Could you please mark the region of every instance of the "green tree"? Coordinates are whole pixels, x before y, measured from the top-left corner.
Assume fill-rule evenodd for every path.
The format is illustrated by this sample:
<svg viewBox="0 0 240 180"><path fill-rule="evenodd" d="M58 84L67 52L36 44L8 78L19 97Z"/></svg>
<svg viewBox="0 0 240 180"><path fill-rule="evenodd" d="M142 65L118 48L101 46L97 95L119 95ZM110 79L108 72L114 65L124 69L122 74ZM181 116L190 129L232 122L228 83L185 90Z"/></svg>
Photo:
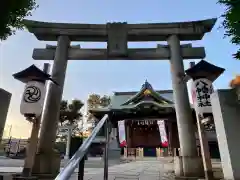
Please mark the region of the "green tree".
<svg viewBox="0 0 240 180"><path fill-rule="evenodd" d="M225 12L222 16L224 17L224 20L222 24L226 31L225 35L231 38L231 43L232 43L238 46L240 45L240 0L219 0L218 2L226 7L226 11ZM240 48L233 56L235 58L240 60Z"/></svg>
<svg viewBox="0 0 240 180"><path fill-rule="evenodd" d="M91 94L88 99L87 101L88 107L88 109L98 108L102 108L107 107L110 103L110 97L105 95L103 96L101 96L97 94ZM98 119L95 119L92 114L88 112L88 121L93 121L93 122L95 125L98 121Z"/></svg>
<svg viewBox="0 0 240 180"><path fill-rule="evenodd" d="M82 119L82 114L80 111L84 104L83 103L81 100L77 100L76 98L76 100L72 100L71 104L70 102L69 104L68 101L64 100L61 101L60 107L60 111L59 120L60 126L62 126L65 124L71 125L74 126L73 133L74 134L80 133L79 132L83 129L79 129L78 124ZM57 137L63 140L67 137L59 135Z"/></svg>
<svg viewBox="0 0 240 180"><path fill-rule="evenodd" d="M92 108L107 107L110 103L110 97L105 95L101 97L100 95L96 94L91 94L89 97L87 103L88 101L88 108Z"/></svg>
<svg viewBox="0 0 240 180"><path fill-rule="evenodd" d="M59 122L61 125L62 127L63 123L67 120L67 113L66 113L68 110L68 101L64 100L62 100L60 105L60 109Z"/></svg>
<svg viewBox="0 0 240 180"><path fill-rule="evenodd" d="M105 95L101 97L100 100L100 106L103 107L107 107L110 103L110 97Z"/></svg>
<svg viewBox="0 0 240 180"><path fill-rule="evenodd" d="M3 0L1 1L0 10L0 40L4 40L9 36L13 34L14 34L16 29L23 29L24 26L23 21L24 17L29 16L31 15L32 11L33 10L37 8L36 0Z"/></svg>
<svg viewBox="0 0 240 180"><path fill-rule="evenodd" d="M68 101L64 100L63 99L60 105L60 112L59 121L61 124L61 125L65 122L72 125L77 123L79 122L82 115L80 111L83 106L84 105L82 101L75 99L77 100L72 100L72 101L69 105Z"/></svg>

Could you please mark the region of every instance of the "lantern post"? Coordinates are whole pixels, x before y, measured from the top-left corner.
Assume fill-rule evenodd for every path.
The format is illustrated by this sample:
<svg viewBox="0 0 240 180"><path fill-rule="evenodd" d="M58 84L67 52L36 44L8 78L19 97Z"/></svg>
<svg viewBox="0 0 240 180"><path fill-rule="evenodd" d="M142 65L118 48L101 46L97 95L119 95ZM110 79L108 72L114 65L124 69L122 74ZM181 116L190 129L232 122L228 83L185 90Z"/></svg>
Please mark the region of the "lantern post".
<svg viewBox="0 0 240 180"><path fill-rule="evenodd" d="M22 173L22 177L30 177L31 176L36 152L37 151L38 137L41 121L41 116L43 108L45 98L46 90L46 85L45 85L47 80L51 80L49 73L48 75L49 67L49 63L44 63L44 66L43 71L38 68L34 65L32 65L24 70L14 74L13 75L14 78L26 84L25 87L20 106L20 112L26 119L28 121L32 123L32 130L27 149L27 154L25 159L24 166Z"/></svg>
<svg viewBox="0 0 240 180"><path fill-rule="evenodd" d="M203 163L205 174L205 178L208 179L213 179L213 174L212 167L211 158L209 150L208 139L207 139L203 124L208 123L214 123L210 120L213 120L212 115L212 108L211 103L210 96L213 92L213 88L212 83L223 73L225 69L221 68L209 63L205 60L201 60L200 62L195 65L194 61L190 63L190 68L185 71L186 75L191 78L192 78L193 82L192 83L191 91L193 103L196 114L197 126L202 158L203 159Z"/></svg>

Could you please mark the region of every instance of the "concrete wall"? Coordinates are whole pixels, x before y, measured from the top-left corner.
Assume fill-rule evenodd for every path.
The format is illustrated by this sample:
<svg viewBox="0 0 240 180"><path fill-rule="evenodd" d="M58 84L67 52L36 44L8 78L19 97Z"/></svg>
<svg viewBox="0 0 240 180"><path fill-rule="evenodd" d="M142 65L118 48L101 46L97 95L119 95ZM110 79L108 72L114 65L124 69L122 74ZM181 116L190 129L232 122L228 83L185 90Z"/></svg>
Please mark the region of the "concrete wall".
<svg viewBox="0 0 240 180"><path fill-rule="evenodd" d="M239 139L240 135L240 118L239 120L240 114L240 104L237 98L236 92L233 90L218 90L211 95L211 100L216 131L218 142L221 158L224 177L227 180L240 179L240 154L239 156L240 148L240 143Z"/></svg>
<svg viewBox="0 0 240 180"><path fill-rule="evenodd" d="M8 111L9 107L12 94L8 92L3 89L0 88L0 138L2 138L3 133L6 121Z"/></svg>

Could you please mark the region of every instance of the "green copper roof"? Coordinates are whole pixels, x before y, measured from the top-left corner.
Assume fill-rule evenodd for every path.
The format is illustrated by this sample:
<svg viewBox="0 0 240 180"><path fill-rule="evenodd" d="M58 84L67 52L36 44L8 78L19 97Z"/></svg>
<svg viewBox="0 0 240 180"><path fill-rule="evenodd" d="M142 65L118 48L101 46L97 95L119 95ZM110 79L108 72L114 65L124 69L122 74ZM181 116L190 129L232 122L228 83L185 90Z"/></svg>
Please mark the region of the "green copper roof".
<svg viewBox="0 0 240 180"><path fill-rule="evenodd" d="M169 100L163 97L159 94L153 90L152 86L146 81L145 82L142 86L141 90L129 99L124 103L123 102L122 106L133 104L132 105L140 102L141 101L148 99L148 101L151 100L160 104L173 104L172 101Z"/></svg>
<svg viewBox="0 0 240 180"><path fill-rule="evenodd" d="M139 92L115 92L111 99L111 102L108 108L111 109L120 109L133 108L142 103L152 103L160 107L173 107L173 92L169 90L158 91L154 91L151 85L146 81ZM147 92L147 94L143 94L146 92Z"/></svg>
<svg viewBox="0 0 240 180"><path fill-rule="evenodd" d="M129 92L114 92L114 94L111 98L110 106L103 108L99 108L89 109L90 113L94 114L95 117L100 118L105 114L109 112L114 112L114 118L116 121L119 120L132 117L132 118L150 116L154 116L158 117L160 116L164 117L175 113L173 95L173 90L165 90L155 91L150 84L146 81L143 85L140 91Z"/></svg>
<svg viewBox="0 0 240 180"><path fill-rule="evenodd" d="M174 106L170 104L160 104L156 102L152 101L141 101L135 104L121 106L121 109L126 109L137 108L142 105L142 106L146 105L150 105L150 104L155 106L159 108L171 108ZM114 109L113 107L112 109Z"/></svg>
<svg viewBox="0 0 240 180"><path fill-rule="evenodd" d="M130 118L143 117L147 116L148 117L160 117L160 116L164 117L172 114L175 112L174 108L173 95L173 91L171 90L154 91L151 85L146 81L142 86L139 92L114 92L114 94L111 98L110 105L104 108L97 108L89 109L89 112L93 114L97 118L101 119L103 115L110 112L114 112L114 120L117 121L123 119Z"/></svg>

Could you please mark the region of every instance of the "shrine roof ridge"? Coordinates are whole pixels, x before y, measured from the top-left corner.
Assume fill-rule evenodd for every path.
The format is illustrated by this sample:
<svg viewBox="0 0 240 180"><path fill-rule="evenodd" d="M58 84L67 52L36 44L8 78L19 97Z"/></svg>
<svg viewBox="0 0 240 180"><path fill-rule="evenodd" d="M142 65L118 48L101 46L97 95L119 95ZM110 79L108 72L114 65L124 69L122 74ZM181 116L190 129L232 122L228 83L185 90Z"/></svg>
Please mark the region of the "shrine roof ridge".
<svg viewBox="0 0 240 180"><path fill-rule="evenodd" d="M119 23L126 27L127 25L128 41L163 41L167 39L170 34L175 34L179 35L180 40L201 40L204 34L211 31L217 19L218 18L209 19L197 21L180 22L160 23L145 23L135 24ZM24 23L28 30L36 36L38 40L52 41L56 41L59 35L64 35L69 36L72 41L89 41L102 42L107 41L108 37L108 25L114 23L100 24L86 24L64 23L59 23L47 22L28 20L24 20Z"/></svg>
<svg viewBox="0 0 240 180"><path fill-rule="evenodd" d="M140 91L129 91L125 92L114 92L115 97L116 96L127 95L133 95L138 93ZM156 92L160 94L169 93L173 93L173 90L153 90Z"/></svg>

